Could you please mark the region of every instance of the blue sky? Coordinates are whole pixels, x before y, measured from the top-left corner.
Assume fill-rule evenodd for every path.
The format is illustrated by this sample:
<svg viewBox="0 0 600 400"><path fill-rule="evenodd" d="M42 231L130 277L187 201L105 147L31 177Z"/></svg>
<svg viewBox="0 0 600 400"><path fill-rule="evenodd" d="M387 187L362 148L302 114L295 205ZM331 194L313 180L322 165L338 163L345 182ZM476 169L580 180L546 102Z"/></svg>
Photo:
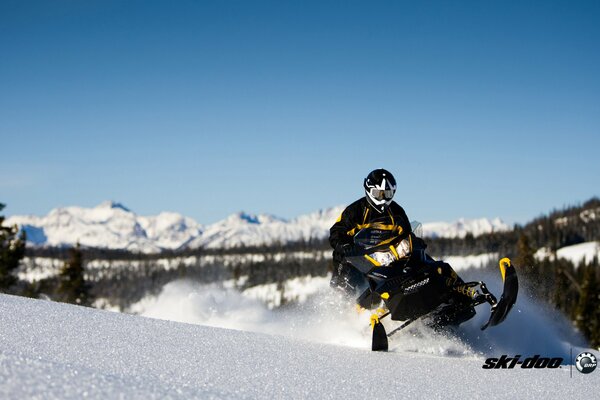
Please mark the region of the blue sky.
<svg viewBox="0 0 600 400"><path fill-rule="evenodd" d="M314 1L3 1L0 7L0 202L8 204L4 214L45 214L54 207L71 205L94 206L109 198L123 203L139 214L150 215L165 210L180 212L208 224L235 212L270 213L286 218L353 201L362 195L362 180L370 170L383 166L394 173L400 185L396 197L411 218L426 221L498 216L510 222L523 222L549 210L600 195L600 50L600 2L566 1Z"/></svg>

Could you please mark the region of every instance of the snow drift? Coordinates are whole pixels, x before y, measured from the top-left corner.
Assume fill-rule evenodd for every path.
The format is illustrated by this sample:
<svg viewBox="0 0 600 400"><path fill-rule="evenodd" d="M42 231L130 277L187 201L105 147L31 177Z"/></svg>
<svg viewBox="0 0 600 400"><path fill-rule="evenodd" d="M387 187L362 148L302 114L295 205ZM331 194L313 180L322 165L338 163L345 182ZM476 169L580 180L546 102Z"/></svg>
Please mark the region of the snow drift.
<svg viewBox="0 0 600 400"><path fill-rule="evenodd" d="M551 370L483 370L481 357L436 356L399 350L388 353L373 353L363 348L342 347L277 335L254 333L164 321L44 301L0 295L0 397L8 399L37 398L51 399L108 398L156 399L161 398L227 398L256 399L287 398L300 399L343 398L348 399L381 398L566 398L599 391L600 383L597 372L586 376L575 371L571 378L569 366ZM340 330L330 330L329 334L334 337ZM512 332L510 336L519 336L522 332Z"/></svg>

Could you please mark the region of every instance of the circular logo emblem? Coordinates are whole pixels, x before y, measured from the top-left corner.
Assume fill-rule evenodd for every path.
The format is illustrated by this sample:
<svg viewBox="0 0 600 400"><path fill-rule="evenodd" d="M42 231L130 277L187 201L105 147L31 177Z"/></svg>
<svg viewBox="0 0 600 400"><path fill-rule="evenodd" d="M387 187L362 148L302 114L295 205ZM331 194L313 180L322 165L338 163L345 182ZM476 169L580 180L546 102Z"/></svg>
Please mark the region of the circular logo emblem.
<svg viewBox="0 0 600 400"><path fill-rule="evenodd" d="M575 364L577 369L581 372L587 374L592 372L596 369L597 363L596 357L591 353L587 352L583 352L576 357Z"/></svg>

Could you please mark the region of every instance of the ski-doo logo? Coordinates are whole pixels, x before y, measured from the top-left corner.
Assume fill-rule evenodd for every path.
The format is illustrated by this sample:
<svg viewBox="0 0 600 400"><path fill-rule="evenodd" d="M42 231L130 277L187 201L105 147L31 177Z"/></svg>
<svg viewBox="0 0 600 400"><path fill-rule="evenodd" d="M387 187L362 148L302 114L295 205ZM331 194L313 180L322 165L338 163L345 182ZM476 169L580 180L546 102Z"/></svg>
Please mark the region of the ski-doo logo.
<svg viewBox="0 0 600 400"><path fill-rule="evenodd" d="M482 367L484 369L510 369L514 368L518 365L524 369L537 368L535 369L549 368L553 369L561 366L563 359L559 357L555 358L547 358L536 355L526 358L523 360L520 359L521 355L515 355L513 358L503 355L499 358L490 358L486 359Z"/></svg>
<svg viewBox="0 0 600 400"><path fill-rule="evenodd" d="M576 357L575 364L577 370L583 373L587 374L592 372L596 369L597 363L596 357L591 353L587 352L583 352Z"/></svg>

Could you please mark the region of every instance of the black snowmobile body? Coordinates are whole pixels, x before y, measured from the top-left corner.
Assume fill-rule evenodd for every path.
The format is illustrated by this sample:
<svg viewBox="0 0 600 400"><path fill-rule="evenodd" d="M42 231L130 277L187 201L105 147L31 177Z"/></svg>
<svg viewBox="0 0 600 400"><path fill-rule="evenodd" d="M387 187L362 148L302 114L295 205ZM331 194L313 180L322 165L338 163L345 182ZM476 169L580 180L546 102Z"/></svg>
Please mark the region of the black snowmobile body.
<svg viewBox="0 0 600 400"><path fill-rule="evenodd" d="M394 333L386 334L379 320L389 315L392 320L406 321L402 328L417 319L426 316L430 324L436 327L460 324L475 316L475 306L487 302L493 307L489 320L481 329L499 324L505 319L516 300L518 289L517 275L508 259L501 259L500 268L504 282L504 291L500 302L491 294L483 282L463 282L449 265L441 261L436 261L426 254L424 241L413 232L404 233L394 227L379 225L375 223L361 230L354 238L357 254L351 257L347 257L347 261L362 273L368 285L356 302L365 309L376 309L383 301L386 311L381 315L374 314L372 321L374 332L373 350L387 350L387 337ZM383 343L376 344L376 336L378 341Z"/></svg>
<svg viewBox="0 0 600 400"><path fill-rule="evenodd" d="M367 253L390 251L389 244L378 246L363 248L365 254L349 257L348 261L363 273L368 282L369 286L358 298L357 303L364 308L371 309L377 306L383 300L390 314L392 320L398 320L403 321L417 318L433 312L441 315L431 315L435 321L445 325L455 322L460 323L475 315L473 306L461 294L452 291L449 285L455 283L459 278L451 276L453 272L448 264L434 260L426 254L423 241L413 236L409 238L413 247L411 253L406 257L396 260L385 266L374 265L372 258ZM461 321L453 321L457 315L461 314ZM361 236L357 234L357 244L361 244Z"/></svg>

